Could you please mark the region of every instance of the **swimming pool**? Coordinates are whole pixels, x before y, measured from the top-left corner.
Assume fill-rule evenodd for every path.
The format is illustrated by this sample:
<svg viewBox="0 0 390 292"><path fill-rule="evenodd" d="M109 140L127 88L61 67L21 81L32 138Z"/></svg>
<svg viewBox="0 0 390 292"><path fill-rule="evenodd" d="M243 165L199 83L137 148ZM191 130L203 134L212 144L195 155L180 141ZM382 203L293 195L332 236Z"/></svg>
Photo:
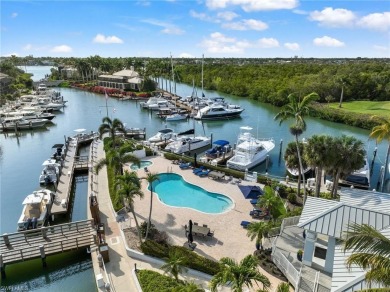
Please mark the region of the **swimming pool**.
<svg viewBox="0 0 390 292"><path fill-rule="evenodd" d="M140 167L138 167L138 165L133 163L132 165L131 163L130 169L134 171L139 170L137 169L141 169L145 167L149 166L153 164L151 161L140 161Z"/></svg>
<svg viewBox="0 0 390 292"><path fill-rule="evenodd" d="M184 180L181 175L170 173L159 174L159 181L153 182L153 190L157 195L161 202L170 206L190 208L201 212L215 214L225 212L233 207L233 201L227 196L217 193L209 192L198 186L189 183ZM148 188L150 191L150 184Z"/></svg>

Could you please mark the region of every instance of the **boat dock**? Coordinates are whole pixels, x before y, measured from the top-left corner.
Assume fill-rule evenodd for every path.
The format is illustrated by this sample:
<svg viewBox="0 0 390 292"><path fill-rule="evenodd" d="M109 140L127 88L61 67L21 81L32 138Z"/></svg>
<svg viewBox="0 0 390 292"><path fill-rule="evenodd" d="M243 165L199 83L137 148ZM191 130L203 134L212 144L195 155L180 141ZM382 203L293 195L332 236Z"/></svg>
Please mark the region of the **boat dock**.
<svg viewBox="0 0 390 292"><path fill-rule="evenodd" d="M96 231L93 220L79 221L41 228L8 234L4 234L0 236L0 261L1 275L4 280L5 276L5 267L6 265L28 260L38 258L42 259L43 266L46 266L46 256L52 255L68 251L91 246L95 244Z"/></svg>

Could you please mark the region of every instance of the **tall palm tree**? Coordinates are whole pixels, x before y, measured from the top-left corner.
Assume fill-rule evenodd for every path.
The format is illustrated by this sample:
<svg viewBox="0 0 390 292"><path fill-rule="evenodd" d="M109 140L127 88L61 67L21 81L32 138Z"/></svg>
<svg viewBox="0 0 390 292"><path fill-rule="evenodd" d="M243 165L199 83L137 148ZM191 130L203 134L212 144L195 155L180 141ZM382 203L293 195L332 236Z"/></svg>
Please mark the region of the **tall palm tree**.
<svg viewBox="0 0 390 292"><path fill-rule="evenodd" d="M113 142L113 146L115 147L115 140L116 134L117 132L122 133L124 134L126 131L124 126L122 122L118 119L114 119L112 120L108 117L104 117L102 120L102 124L100 125L98 130L100 139L102 139L103 135L107 133L109 135Z"/></svg>
<svg viewBox="0 0 390 292"><path fill-rule="evenodd" d="M123 174L123 165L126 163L134 163L138 165L139 167L140 163L140 159L129 152L133 149L129 145L125 145L121 147L121 148L108 151L107 155L106 157L101 159L96 163L95 167L95 171L98 173L105 166L109 165L114 168L115 172L116 175L121 174Z"/></svg>
<svg viewBox="0 0 390 292"><path fill-rule="evenodd" d="M263 237L267 236L269 231L272 227L272 223L263 221L259 221L257 222L253 222L248 225L247 230L247 236L249 236L252 241L256 238L256 246L259 246L262 250L262 241Z"/></svg>
<svg viewBox="0 0 390 292"><path fill-rule="evenodd" d="M284 158L287 167L291 169L298 169L298 187L297 185L298 194L300 194L301 184L301 179L300 181L301 173L301 169L299 165L299 161L297 153L297 147L295 143L296 142L290 142L287 146L285 151ZM307 169L307 164L305 159L303 155L302 156L302 161L303 169ZM303 153L304 148L304 144L301 142L299 142L300 153Z"/></svg>
<svg viewBox="0 0 390 292"><path fill-rule="evenodd" d="M174 277L177 282L179 282L179 274L187 270L184 266L185 264L185 258L179 255L180 254L174 251L170 251L169 253L169 257L166 259L166 263L162 266L161 265L161 269L170 274Z"/></svg>
<svg viewBox="0 0 390 292"><path fill-rule="evenodd" d="M193 282L186 282L184 285L175 287L172 290L172 292L204 292L205 290L195 283Z"/></svg>
<svg viewBox="0 0 390 292"><path fill-rule="evenodd" d="M306 96L302 100L297 96L291 93L288 97L289 101L274 118L275 120L279 120L281 125L285 121L291 118L295 119L295 123L290 126L290 132L295 138L300 169L301 169L303 185L305 185L305 177L303 173L303 167L302 160L299 148L299 143L298 138L306 129L306 123L304 117L310 113L310 104L319 98L318 93L312 93ZM306 189L304 186L304 202L306 202L307 195L306 193Z"/></svg>
<svg viewBox="0 0 390 292"><path fill-rule="evenodd" d="M145 237L145 241L148 238L151 222L152 209L153 203L153 184L155 181L159 181L159 175L156 173L154 173L148 172L146 178L143 178L149 183L150 189L150 207L148 220L147 224L147 228Z"/></svg>
<svg viewBox="0 0 390 292"><path fill-rule="evenodd" d="M353 252L348 258L346 263L349 269L354 264L367 271L365 278L368 283L376 283L386 287L390 287L390 239L389 239L369 225L365 224L361 225L357 224L350 224L344 244L344 249Z"/></svg>
<svg viewBox="0 0 390 292"><path fill-rule="evenodd" d="M335 151L332 151L333 137L325 135L314 135L308 139L305 147L305 151L303 156L308 163L313 169L317 169L316 174L316 187L315 194L318 198L320 192L322 176L323 171L326 170L331 169L332 162L337 160L336 153Z"/></svg>
<svg viewBox="0 0 390 292"><path fill-rule="evenodd" d="M333 185L332 194L335 199L337 192L339 179L344 177L356 170L360 169L364 165L364 161L366 154L364 147L364 143L352 136L343 135L334 139L334 145L332 149L337 155L338 159L335 159L332 164L333 174Z"/></svg>
<svg viewBox="0 0 390 292"><path fill-rule="evenodd" d="M142 244L142 239L137 217L135 213L134 206L134 200L137 196L142 199L144 196L143 192L140 189L140 181L135 172L130 172L126 171L123 175L116 177L116 181L115 186L118 187L117 193L123 200L125 208L128 205L133 216L135 221L138 234L139 238L140 244Z"/></svg>
<svg viewBox="0 0 390 292"><path fill-rule="evenodd" d="M381 183L380 191L383 192L383 188L386 178L389 160L390 150L390 121L387 119L381 117L375 116L372 118L377 119L378 119L381 124L377 126L373 127L373 128L369 136L371 138L377 139L376 140L376 142L379 143L383 141L383 140L387 140L388 144L388 145L385 162L384 172L383 179Z"/></svg>
<svg viewBox="0 0 390 292"><path fill-rule="evenodd" d="M264 290L266 290L272 286L268 278L258 271L257 267L258 265L258 261L256 257L252 255L248 255L238 263L233 260L233 259L226 257L223 258L219 261L221 265L221 270L216 274L215 274L210 282L210 288L212 292L217 291L217 286L223 285L230 284L232 291L237 292L242 292L244 286L251 288L253 287L252 281L255 281L257 285L259 281L262 285Z"/></svg>

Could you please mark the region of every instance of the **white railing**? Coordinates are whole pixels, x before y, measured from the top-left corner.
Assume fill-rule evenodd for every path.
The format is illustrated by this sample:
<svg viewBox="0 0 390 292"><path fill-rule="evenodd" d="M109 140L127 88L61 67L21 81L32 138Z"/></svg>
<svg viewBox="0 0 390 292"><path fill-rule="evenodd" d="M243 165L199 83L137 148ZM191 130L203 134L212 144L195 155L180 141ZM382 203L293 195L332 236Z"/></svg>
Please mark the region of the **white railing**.
<svg viewBox="0 0 390 292"><path fill-rule="evenodd" d="M272 259L275 264L283 273L287 278L291 284L295 287L298 285L299 277L299 272L292 264L279 250L275 249L272 255Z"/></svg>
<svg viewBox="0 0 390 292"><path fill-rule="evenodd" d="M296 226L298 224L300 217L301 216L297 216L293 217L290 217L283 219L280 229L282 233L284 229L284 228L290 226Z"/></svg>

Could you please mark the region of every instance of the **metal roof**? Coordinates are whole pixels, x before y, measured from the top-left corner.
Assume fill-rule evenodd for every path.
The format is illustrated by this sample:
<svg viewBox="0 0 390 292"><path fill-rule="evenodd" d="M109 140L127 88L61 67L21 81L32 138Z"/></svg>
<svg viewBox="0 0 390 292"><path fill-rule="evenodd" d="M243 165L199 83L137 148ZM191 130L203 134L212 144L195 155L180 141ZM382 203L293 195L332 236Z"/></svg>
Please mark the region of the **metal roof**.
<svg viewBox="0 0 390 292"><path fill-rule="evenodd" d="M351 251L344 251L341 244L337 244L335 248L334 261L333 267L332 282L331 291L336 292L357 291L368 288L367 284L365 280L365 271L356 266L352 266L350 270L347 269L345 264L346 260L352 253ZM390 227L382 230L381 233L390 239ZM376 284L372 284L371 288L377 288Z"/></svg>
<svg viewBox="0 0 390 292"><path fill-rule="evenodd" d="M384 193L364 190L347 188L342 188L340 195L340 202L346 203L348 205L359 207L376 211L390 214L390 193Z"/></svg>

